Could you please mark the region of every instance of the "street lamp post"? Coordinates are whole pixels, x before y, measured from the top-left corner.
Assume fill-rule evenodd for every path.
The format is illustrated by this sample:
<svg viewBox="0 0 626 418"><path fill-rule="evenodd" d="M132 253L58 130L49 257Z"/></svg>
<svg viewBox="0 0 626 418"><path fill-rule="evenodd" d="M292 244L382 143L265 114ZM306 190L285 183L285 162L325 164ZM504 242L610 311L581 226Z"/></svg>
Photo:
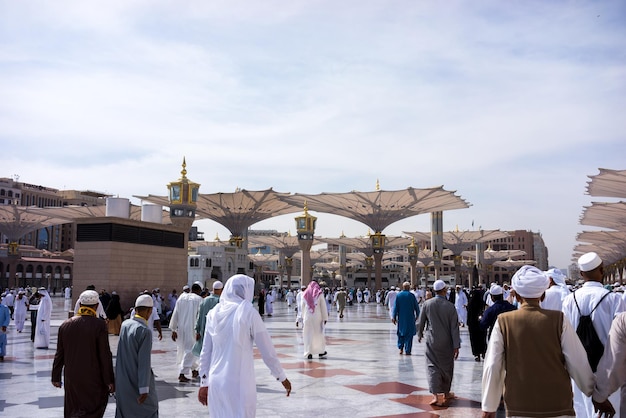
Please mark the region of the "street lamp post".
<svg viewBox="0 0 626 418"><path fill-rule="evenodd" d="M302 251L301 266L301 285L306 286L310 282L312 273L311 266L310 251L312 246L317 218L309 214L307 204L305 201L304 208L304 213L301 215L295 218L299 244Z"/></svg>
<svg viewBox="0 0 626 418"><path fill-rule="evenodd" d="M365 261L366 270L367 274L367 286L370 287L371 285L371 276L372 270L374 263L374 258L370 256L366 256L364 261Z"/></svg>
<svg viewBox="0 0 626 418"><path fill-rule="evenodd" d="M386 236L379 231L376 232L376 233L370 236L373 251L373 255L375 263L375 289L382 289L382 260L384 252Z"/></svg>
<svg viewBox="0 0 626 418"><path fill-rule="evenodd" d="M435 280L439 280L440 276L441 255L439 251L436 248L433 252L433 262L435 269Z"/></svg>
<svg viewBox="0 0 626 418"><path fill-rule="evenodd" d="M417 286L417 264L418 248L415 243L415 239L413 237L411 243L407 247L409 258L409 262L411 267L410 280L412 286Z"/></svg>
<svg viewBox="0 0 626 418"><path fill-rule="evenodd" d="M288 286L291 287L291 278L293 270L293 258L291 257L285 257L285 268L287 276Z"/></svg>

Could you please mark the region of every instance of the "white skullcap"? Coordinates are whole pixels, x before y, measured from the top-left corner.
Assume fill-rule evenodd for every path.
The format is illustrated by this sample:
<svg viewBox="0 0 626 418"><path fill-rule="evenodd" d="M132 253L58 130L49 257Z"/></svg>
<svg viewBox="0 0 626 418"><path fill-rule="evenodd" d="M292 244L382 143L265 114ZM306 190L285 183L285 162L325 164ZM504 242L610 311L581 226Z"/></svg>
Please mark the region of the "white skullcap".
<svg viewBox="0 0 626 418"><path fill-rule="evenodd" d="M220 281L215 281L212 286L213 290L223 289L223 283Z"/></svg>
<svg viewBox="0 0 626 418"><path fill-rule="evenodd" d="M82 305L97 305L99 301L99 296L97 292L93 290L87 290L83 292L82 292L79 297L79 303Z"/></svg>
<svg viewBox="0 0 626 418"><path fill-rule="evenodd" d="M439 291L445 288L446 287L446 283L442 280L436 280L433 285L433 289L436 291Z"/></svg>
<svg viewBox="0 0 626 418"><path fill-rule="evenodd" d="M135 308L142 307L152 307L154 306L154 302L151 296L149 295L140 295L136 300L135 304Z"/></svg>
<svg viewBox="0 0 626 418"><path fill-rule="evenodd" d="M587 272L593 270L598 267L602 264L602 260L597 253L593 252L589 252L581 256L578 260L578 265L581 272Z"/></svg>
<svg viewBox="0 0 626 418"><path fill-rule="evenodd" d="M391 286L390 289L391 290L395 290L395 286Z"/></svg>
<svg viewBox="0 0 626 418"><path fill-rule="evenodd" d="M182 289L184 290L182 291L188 290L191 288L187 285L184 285Z"/></svg>
<svg viewBox="0 0 626 418"><path fill-rule="evenodd" d="M502 295L503 293L503 289L501 286L497 285L492 285L489 291L491 295Z"/></svg>
<svg viewBox="0 0 626 418"><path fill-rule="evenodd" d="M553 268L554 269L549 269L546 273L546 275L550 278L552 278L555 283L559 285L563 285L565 284L566 276L559 269Z"/></svg>
<svg viewBox="0 0 626 418"><path fill-rule="evenodd" d="M514 275L512 279L512 286L516 293L525 298L539 298L549 286L549 280L543 272L534 266L526 265L520 268Z"/></svg>

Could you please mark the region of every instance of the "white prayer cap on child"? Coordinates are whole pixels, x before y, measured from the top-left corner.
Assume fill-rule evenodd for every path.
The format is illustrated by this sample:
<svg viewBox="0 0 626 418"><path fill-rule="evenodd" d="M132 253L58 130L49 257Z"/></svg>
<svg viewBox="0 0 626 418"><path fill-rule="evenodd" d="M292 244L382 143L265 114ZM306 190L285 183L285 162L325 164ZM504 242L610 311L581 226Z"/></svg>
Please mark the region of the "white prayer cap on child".
<svg viewBox="0 0 626 418"><path fill-rule="evenodd" d="M142 307L153 307L154 303L152 297L149 295L140 295L136 300L135 304L135 308Z"/></svg>
<svg viewBox="0 0 626 418"><path fill-rule="evenodd" d="M183 291L189 290L191 288L187 285L184 285L182 289L183 289Z"/></svg>
<svg viewBox="0 0 626 418"><path fill-rule="evenodd" d="M520 268L514 275L512 279L512 286L516 293L525 298L539 298L549 286L549 280L543 272L534 266L526 265Z"/></svg>
<svg viewBox="0 0 626 418"><path fill-rule="evenodd" d="M433 285L433 289L436 291L439 291L445 288L446 286L445 282L442 280L436 280Z"/></svg>
<svg viewBox="0 0 626 418"><path fill-rule="evenodd" d="M593 252L588 252L580 257L578 260L578 265L581 272L587 272L593 270L598 267L602 264L602 260L597 253Z"/></svg>
<svg viewBox="0 0 626 418"><path fill-rule="evenodd" d="M490 287L489 293L492 295L502 295L503 293L503 289L501 286L497 285L494 285Z"/></svg>
<svg viewBox="0 0 626 418"><path fill-rule="evenodd" d="M99 302L99 296L97 292L93 290L87 290L83 292L82 292L79 297L79 303L82 305L97 305Z"/></svg>
<svg viewBox="0 0 626 418"><path fill-rule="evenodd" d="M222 282L218 280L219 281L215 281L212 286L213 290L223 289L223 284Z"/></svg>

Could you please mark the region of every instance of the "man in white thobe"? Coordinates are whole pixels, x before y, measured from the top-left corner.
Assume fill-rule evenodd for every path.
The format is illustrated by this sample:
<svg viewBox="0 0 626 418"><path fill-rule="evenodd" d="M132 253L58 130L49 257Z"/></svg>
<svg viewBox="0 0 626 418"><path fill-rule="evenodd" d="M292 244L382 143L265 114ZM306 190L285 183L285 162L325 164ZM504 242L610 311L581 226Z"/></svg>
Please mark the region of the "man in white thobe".
<svg viewBox="0 0 626 418"><path fill-rule="evenodd" d="M50 322L52 310L52 301L47 291L43 286L37 291L42 296L40 301L36 319L36 331L34 341L34 348L47 349L50 342Z"/></svg>
<svg viewBox="0 0 626 418"><path fill-rule="evenodd" d="M289 397L291 385L283 370L268 332L259 313L254 309L252 302L254 291L254 279L241 274L228 279L220 296L220 302L208 313L200 361L200 389L198 393L198 400L209 409L209 415L213 418L254 418L256 414L256 388L253 343L256 345L272 376L282 383Z"/></svg>
<svg viewBox="0 0 626 418"><path fill-rule="evenodd" d="M306 286L301 286L301 289L297 292L296 297L296 312L297 310L296 327L300 326L299 325L299 323L302 323L302 313L300 308L302 301L302 295L304 291L306 288Z"/></svg>
<svg viewBox="0 0 626 418"><path fill-rule="evenodd" d="M385 304L388 308L389 315L390 319L393 319L393 310L395 306L396 296L397 298L397 293L394 286L391 286L390 290L387 294L385 298Z"/></svg>
<svg viewBox="0 0 626 418"><path fill-rule="evenodd" d="M203 298L199 296L202 290L200 284L194 283L191 288L190 293L188 287L179 297L172 315L169 326L172 331L172 340L177 343L177 364L179 368L179 382L185 383L191 381L185 375L191 371L193 378L197 378L198 374L197 367L198 363L197 358L193 353L193 349L196 339L195 327L199 308Z"/></svg>
<svg viewBox="0 0 626 418"><path fill-rule="evenodd" d="M563 300L563 312L572 324L573 328L577 329L581 315L588 315L595 308L591 316L594 328L602 344L606 347L610 327L614 318L618 313L626 311L626 305L618 293L605 294L610 291L604 289L602 282L604 273L602 260L596 253L590 252L581 256L577 262L582 276L585 281L582 287L569 295ZM595 417L592 400L574 385L574 406L577 418ZM609 396L609 400L618 411L620 406L620 390ZM599 300L606 295L605 300Z"/></svg>
<svg viewBox="0 0 626 418"><path fill-rule="evenodd" d="M457 285L456 288L455 307L461 326L465 326L467 319L467 307L468 299L466 294L460 285Z"/></svg>
<svg viewBox="0 0 626 418"><path fill-rule="evenodd" d="M13 290L9 290L3 300L3 304L9 308L11 319L15 318L14 317L15 296L15 294Z"/></svg>
<svg viewBox="0 0 626 418"><path fill-rule="evenodd" d="M21 333L23 330L25 322L27 316L28 306L28 299L26 296L24 291L19 291L17 297L15 301L15 309L14 313L16 329L18 333Z"/></svg>
<svg viewBox="0 0 626 418"><path fill-rule="evenodd" d="M286 299L288 307L290 308L294 302L295 298L293 291L290 288L286 294Z"/></svg>
<svg viewBox="0 0 626 418"><path fill-rule="evenodd" d="M593 403L598 404L605 402L610 394L626 384L626 313L621 313L613 320L603 355L599 362L596 374L596 386L593 393ZM622 398L619 412L619 416L626 417L626 400Z"/></svg>
<svg viewBox="0 0 626 418"><path fill-rule="evenodd" d="M546 277L550 280L550 287L546 290L544 299L541 302L541 307L545 309L562 311L562 302L568 293L564 293L560 283L565 284L565 278L562 272L557 269L551 269L545 272Z"/></svg>
<svg viewBox="0 0 626 418"><path fill-rule="evenodd" d="M311 360L316 353L321 359L327 355L324 331L324 327L328 319L328 312L324 294L318 283L312 280L303 293L300 309L302 314L303 326L303 334L304 356Z"/></svg>

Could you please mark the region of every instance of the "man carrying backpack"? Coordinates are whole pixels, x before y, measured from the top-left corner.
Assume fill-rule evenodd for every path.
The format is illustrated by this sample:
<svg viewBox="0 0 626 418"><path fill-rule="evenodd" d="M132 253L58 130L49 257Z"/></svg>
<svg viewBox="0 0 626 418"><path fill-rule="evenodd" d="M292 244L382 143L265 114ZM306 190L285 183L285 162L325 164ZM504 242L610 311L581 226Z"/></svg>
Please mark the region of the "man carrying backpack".
<svg viewBox="0 0 626 418"><path fill-rule="evenodd" d="M606 345L609 331L612 321L618 313L626 311L626 304L619 294L608 291L602 286L604 272L601 258L594 252L590 252L581 256L578 261L578 267L585 282L582 287L566 297L563 301L563 312L579 335L587 334L581 340L587 352L593 371L598 364L591 364L600 359L590 354L593 338L589 335L590 329L584 329L584 318L581 322L581 317L590 316L594 331L603 347L596 347L601 349ZM574 406L576 413L576 417L582 418L587 417L591 418L595 416L593 404L591 398L585 395L573 384L574 398ZM608 397L615 409L619 411L620 399L620 390Z"/></svg>

